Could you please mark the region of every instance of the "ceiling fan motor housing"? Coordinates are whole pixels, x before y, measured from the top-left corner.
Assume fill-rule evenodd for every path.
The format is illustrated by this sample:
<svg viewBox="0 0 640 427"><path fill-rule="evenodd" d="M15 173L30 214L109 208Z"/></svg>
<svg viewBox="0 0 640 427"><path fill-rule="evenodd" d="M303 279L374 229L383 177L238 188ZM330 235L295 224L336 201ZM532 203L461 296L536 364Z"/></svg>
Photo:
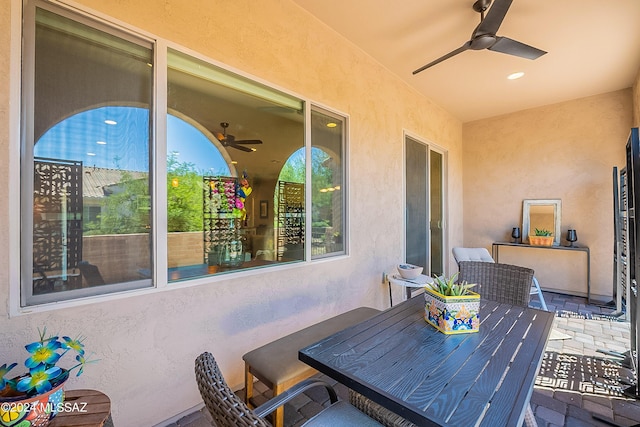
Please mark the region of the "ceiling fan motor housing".
<svg viewBox="0 0 640 427"><path fill-rule="evenodd" d="M480 35L471 40L470 48L474 50L481 50L486 49L494 45L496 41L496 37L494 35L486 34L484 35Z"/></svg>

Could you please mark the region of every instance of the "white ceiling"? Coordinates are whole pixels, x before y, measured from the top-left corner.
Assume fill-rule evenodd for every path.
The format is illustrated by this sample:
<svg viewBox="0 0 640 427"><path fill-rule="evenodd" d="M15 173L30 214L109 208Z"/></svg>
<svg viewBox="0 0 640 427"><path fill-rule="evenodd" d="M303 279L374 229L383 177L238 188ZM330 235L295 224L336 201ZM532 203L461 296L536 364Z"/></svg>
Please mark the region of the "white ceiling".
<svg viewBox="0 0 640 427"><path fill-rule="evenodd" d="M403 0L395 2L388 0L293 0L298 4L366 52L413 87L465 122L631 87L640 67L640 0L514 0L497 34L549 52L536 60L530 60L487 50L468 50L416 75L412 75L412 71L463 45L480 21L480 15L471 8L475 0ZM526 72L520 80L506 80L507 75L518 71Z"/></svg>

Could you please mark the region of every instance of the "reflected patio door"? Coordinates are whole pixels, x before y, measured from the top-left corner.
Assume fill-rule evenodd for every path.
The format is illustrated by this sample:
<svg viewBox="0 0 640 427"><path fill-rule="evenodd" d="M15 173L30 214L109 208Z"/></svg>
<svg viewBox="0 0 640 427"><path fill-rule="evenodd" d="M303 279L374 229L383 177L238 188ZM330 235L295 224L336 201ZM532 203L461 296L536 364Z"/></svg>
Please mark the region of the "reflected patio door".
<svg viewBox="0 0 640 427"><path fill-rule="evenodd" d="M444 270L444 226L444 155L425 144L407 136L405 142L405 256L406 262L424 267L424 275L443 274Z"/></svg>

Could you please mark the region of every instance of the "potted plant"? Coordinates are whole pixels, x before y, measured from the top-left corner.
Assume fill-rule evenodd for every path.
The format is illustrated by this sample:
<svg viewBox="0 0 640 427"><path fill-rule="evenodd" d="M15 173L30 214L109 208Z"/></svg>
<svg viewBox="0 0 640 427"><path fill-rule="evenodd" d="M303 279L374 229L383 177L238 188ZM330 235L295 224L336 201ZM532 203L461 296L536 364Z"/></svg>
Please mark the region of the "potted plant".
<svg viewBox="0 0 640 427"><path fill-rule="evenodd" d="M47 336L46 328L39 332L40 339L25 346L29 356L24 363L28 372L10 379L6 376L18 363L0 365L0 427L42 427L48 425L62 407L64 399L63 387L71 372L77 368L76 376L80 376L86 363L84 346L82 337L74 339L68 337ZM60 360L70 351L76 354L73 366L66 368L59 366Z"/></svg>
<svg viewBox="0 0 640 427"><path fill-rule="evenodd" d="M554 241L553 233L546 229L541 229L535 228L534 235L529 235L529 244L536 246L552 246Z"/></svg>
<svg viewBox="0 0 640 427"><path fill-rule="evenodd" d="M441 332L447 334L454 334L478 332L480 323L479 318L480 295L470 290L476 284L468 284L465 280L460 283L456 282L458 272L448 278L440 276L434 276L434 281L425 285L425 320Z"/></svg>

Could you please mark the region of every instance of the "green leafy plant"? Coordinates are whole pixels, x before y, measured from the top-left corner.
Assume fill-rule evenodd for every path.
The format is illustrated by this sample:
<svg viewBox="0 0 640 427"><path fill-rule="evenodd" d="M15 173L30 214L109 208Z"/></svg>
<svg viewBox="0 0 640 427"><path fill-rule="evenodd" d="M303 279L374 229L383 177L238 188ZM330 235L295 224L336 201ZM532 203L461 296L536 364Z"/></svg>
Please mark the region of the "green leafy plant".
<svg viewBox="0 0 640 427"><path fill-rule="evenodd" d="M84 337L73 339L64 335L60 340L58 336L51 336L47 337L46 328L41 331L39 330L40 339L25 346L29 356L24 363L29 373L10 379L5 378L8 372L15 367L17 363L0 365L0 398L5 397L25 396L30 397L47 392L67 379L71 371L78 369L76 376L80 376L83 372L85 364L92 362L85 358ZM75 365L69 368L61 368L58 364L61 358L69 351L76 352Z"/></svg>
<svg viewBox="0 0 640 427"><path fill-rule="evenodd" d="M463 296L471 293L470 289L477 285L468 283L464 279L461 283L457 283L456 281L458 274L457 272L446 279L444 276L434 276L434 282L426 284L426 288L434 291L446 296Z"/></svg>
<svg viewBox="0 0 640 427"><path fill-rule="evenodd" d="M541 229L535 228L534 233L535 231L535 236L552 236L553 233L550 231L546 229Z"/></svg>

